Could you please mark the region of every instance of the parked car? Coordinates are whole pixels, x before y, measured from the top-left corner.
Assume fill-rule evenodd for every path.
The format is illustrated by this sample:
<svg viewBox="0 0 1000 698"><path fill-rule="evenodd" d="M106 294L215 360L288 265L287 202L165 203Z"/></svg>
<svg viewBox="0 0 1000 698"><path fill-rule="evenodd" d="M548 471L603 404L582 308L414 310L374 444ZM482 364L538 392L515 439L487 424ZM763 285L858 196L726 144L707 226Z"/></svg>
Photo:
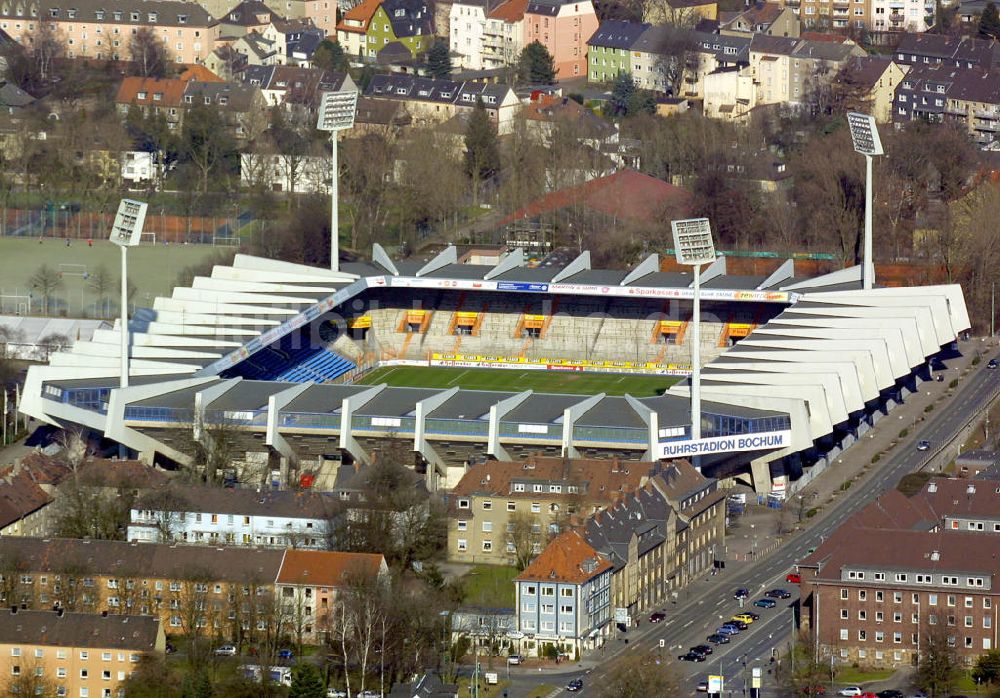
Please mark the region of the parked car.
<svg viewBox="0 0 1000 698"><path fill-rule="evenodd" d="M566 685L566 690L573 692L581 690L583 687L583 680L578 678L571 681Z"/></svg>
<svg viewBox="0 0 1000 698"><path fill-rule="evenodd" d="M775 600L771 598L762 598L754 601L753 605L756 607L771 609L775 608L777 604Z"/></svg>
<svg viewBox="0 0 1000 698"><path fill-rule="evenodd" d="M237 650L235 646L231 644L225 644L215 649L214 654L217 656L227 656L232 657L237 655Z"/></svg>
<svg viewBox="0 0 1000 698"><path fill-rule="evenodd" d="M730 639L727 634L719 633L713 633L706 638L707 641L716 644L726 644L730 643Z"/></svg>
<svg viewBox="0 0 1000 698"><path fill-rule="evenodd" d="M662 621L666 619L666 614L662 612L656 612L651 614L649 618L649 623L657 623Z"/></svg>
<svg viewBox="0 0 1000 698"><path fill-rule="evenodd" d="M696 690L698 692L703 692L707 693L708 689L708 680L703 680L698 682Z"/></svg>
<svg viewBox="0 0 1000 698"><path fill-rule="evenodd" d="M690 651L698 653L705 655L711 655L713 652L713 648L708 645L701 644L690 648Z"/></svg>
<svg viewBox="0 0 1000 698"><path fill-rule="evenodd" d="M838 690L837 695L840 696L856 697L861 696L864 692L862 688L858 686L847 686Z"/></svg>
<svg viewBox="0 0 1000 698"><path fill-rule="evenodd" d="M347 692L340 689L336 689L331 687L326 690L326 698L347 698Z"/></svg>
<svg viewBox="0 0 1000 698"><path fill-rule="evenodd" d="M987 368L990 369L996 369L1000 363L998 363L997 359L990 359L987 364Z"/></svg>
<svg viewBox="0 0 1000 698"><path fill-rule="evenodd" d="M737 588L734 593L734 599L745 599L749 597L749 590L746 588Z"/></svg>
<svg viewBox="0 0 1000 698"><path fill-rule="evenodd" d="M886 689L876 693L877 698L904 698L904 694L900 690L896 689Z"/></svg>
<svg viewBox="0 0 1000 698"><path fill-rule="evenodd" d="M508 656L507 661L508 665L520 665L523 660L523 656L516 654Z"/></svg>
<svg viewBox="0 0 1000 698"><path fill-rule="evenodd" d="M927 451L930 447L930 441L926 440L919 440L916 447L916 450L921 451Z"/></svg>
<svg viewBox="0 0 1000 698"><path fill-rule="evenodd" d="M801 583L801 574L795 572L791 572L786 575L786 582L790 583L799 584Z"/></svg>
<svg viewBox="0 0 1000 698"><path fill-rule="evenodd" d="M284 648L278 650L277 657L278 659L284 661L292 661L294 658L294 652L290 649Z"/></svg>
<svg viewBox="0 0 1000 698"><path fill-rule="evenodd" d="M717 629L716 634L728 636L736 635L741 632L739 628L735 626L724 625Z"/></svg>
<svg viewBox="0 0 1000 698"><path fill-rule="evenodd" d="M780 588L776 588L765 592L765 596L770 598L779 599L787 599L791 597L791 593L784 589Z"/></svg>
<svg viewBox="0 0 1000 698"><path fill-rule="evenodd" d="M380 692L373 690L367 689L359 693L355 694L356 698L381 698Z"/></svg>
<svg viewBox="0 0 1000 698"><path fill-rule="evenodd" d="M702 662L706 661L706 656L704 655L693 652L689 652L679 656L678 659L682 661L698 662Z"/></svg>
<svg viewBox="0 0 1000 698"><path fill-rule="evenodd" d="M732 621L736 621L744 623L748 626L754 622L754 618L750 615L746 613L743 613L735 615L731 618Z"/></svg>

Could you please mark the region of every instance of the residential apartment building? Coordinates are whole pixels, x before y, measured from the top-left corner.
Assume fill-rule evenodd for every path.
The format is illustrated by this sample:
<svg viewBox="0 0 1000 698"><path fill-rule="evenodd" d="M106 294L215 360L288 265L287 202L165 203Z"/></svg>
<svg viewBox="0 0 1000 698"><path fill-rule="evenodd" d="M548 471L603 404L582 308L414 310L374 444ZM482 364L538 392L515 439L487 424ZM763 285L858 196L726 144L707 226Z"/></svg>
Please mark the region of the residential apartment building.
<svg viewBox="0 0 1000 698"><path fill-rule="evenodd" d="M364 93L364 97L376 100L389 100L404 103L407 111L415 124L442 124L458 114L471 112L481 102L501 135L509 133L520 104L512 88L505 84L467 81L461 82L423 78L402 74L379 74L372 77Z"/></svg>
<svg viewBox="0 0 1000 698"><path fill-rule="evenodd" d="M172 130L179 130L183 117L183 100L186 82L176 78L163 79L132 76L124 78L119 86L115 99L115 104L120 115L124 118L132 108L138 108L145 116L162 116L168 128Z"/></svg>
<svg viewBox="0 0 1000 698"><path fill-rule="evenodd" d="M910 66L898 63L890 58L872 56L852 58L844 67L834 87L842 95L846 109L872 114L879 123L892 123L893 113L896 92Z"/></svg>
<svg viewBox="0 0 1000 698"><path fill-rule="evenodd" d="M261 36L272 43L277 54L276 65L286 65L306 67L310 67L312 54L324 38L325 34L324 30L318 27L309 19L300 19L296 20L274 20L261 32Z"/></svg>
<svg viewBox="0 0 1000 698"><path fill-rule="evenodd" d="M992 69L1000 68L1000 42L982 40L964 36L955 37L937 34L904 34L894 52L894 59L897 63L912 65L943 65L947 67Z"/></svg>
<svg viewBox="0 0 1000 698"><path fill-rule="evenodd" d="M785 6L778 2L757 2L747 9L720 23L720 34L726 34L743 35L748 34L762 34L795 38L799 37L801 25L797 14L790 8Z"/></svg>
<svg viewBox="0 0 1000 698"><path fill-rule="evenodd" d="M251 489L233 489L202 486L169 485L165 488L151 491L137 501L131 511L127 535L129 541L147 543L179 542L209 545L237 545L261 547L323 549L327 547L329 530L338 505L332 497L315 492L279 491L257 492Z"/></svg>
<svg viewBox="0 0 1000 698"><path fill-rule="evenodd" d="M977 656L996 647L996 606L1000 601L1000 534L1000 511L995 502L1000 482L932 479L919 494L909 498L893 489L854 516L798 565L803 579L803 622L811 634L822 661L857 662L870 667L907 667L916 662L922 645L931 635L945 638L963 662L972 664Z"/></svg>
<svg viewBox="0 0 1000 698"><path fill-rule="evenodd" d="M127 57L132 36L138 27L150 28L161 38L177 63L200 63L213 51L218 29L212 17L197 3L178 0L108 0L44 0L36 3L7 2L0 4L0 29L19 42L42 21L50 22L64 42L67 57L119 60Z"/></svg>
<svg viewBox="0 0 1000 698"><path fill-rule="evenodd" d="M618 498L641 487L653 472L654 464L616 461L533 457L523 461L490 461L472 466L451 492L449 499L448 556L451 561L483 564L510 564L515 558L512 517L529 516L535 529L537 553L541 551L548 539L559 532L576 516L581 520L596 511L611 504Z"/></svg>
<svg viewBox="0 0 1000 698"><path fill-rule="evenodd" d="M120 696L125 682L145 656L163 655L166 645L165 634L160 620L156 617L132 615L113 615L105 616L49 610L24 610L12 607L0 615L0 675L5 676L5 685L10 695L29 694L37 687L51 687L46 695L88 698L109 698Z"/></svg>
<svg viewBox="0 0 1000 698"><path fill-rule="evenodd" d="M643 34L652 25L620 20L609 20L601 23L598 29L588 41L588 83L609 83L614 81L620 73L632 74L632 48Z"/></svg>
<svg viewBox="0 0 1000 698"><path fill-rule="evenodd" d="M587 74L587 42L597 29L599 24L592 0L529 0L524 15L524 43L528 44L537 41L545 47L553 58L557 80L563 80Z"/></svg>
<svg viewBox="0 0 1000 698"><path fill-rule="evenodd" d="M380 0L362 0L364 1L347 10L336 28L336 37L348 58L373 59L377 53L368 53L375 50L374 46L369 49L367 35L370 24L380 4Z"/></svg>
<svg viewBox="0 0 1000 698"><path fill-rule="evenodd" d="M686 49L683 54L684 66L681 72L682 80L676 95L695 100L704 98L706 76L715 72L734 68L741 69L749 63L750 38L743 36L728 36L694 31L686 41ZM658 84L669 87L659 55L654 55L647 59L644 55L641 61L660 72ZM671 27L661 28L654 27L644 35L637 48L638 53L644 53L646 41L657 29L671 31Z"/></svg>
<svg viewBox="0 0 1000 698"><path fill-rule="evenodd" d="M489 6L489 0L460 0L451 5L449 16L449 47L452 53L460 57L458 62L461 68L473 70L479 70L483 68L483 43L486 24L486 13Z"/></svg>
<svg viewBox="0 0 1000 698"><path fill-rule="evenodd" d="M916 65L912 67L899 84L896 94L893 120L898 123L919 120L935 122L951 121L961 124L980 147L986 148L997 142L1000 134L1000 69L986 70L979 68L955 68L938 64L930 66Z"/></svg>
<svg viewBox="0 0 1000 698"><path fill-rule="evenodd" d="M49 505L54 501L57 486L72 476L72 469L68 465L33 452L0 472L0 536L39 536L47 534L52 517Z"/></svg>
<svg viewBox="0 0 1000 698"><path fill-rule="evenodd" d="M757 90L753 106L778 105L797 106L808 100L811 92L834 82L837 78L842 67L852 58L866 56L865 51L852 42L839 43L796 39L756 34L751 38L749 73Z"/></svg>
<svg viewBox="0 0 1000 698"><path fill-rule="evenodd" d="M367 60L373 60L383 50L391 44L400 44L414 57L426 53L435 41L433 14L423 0L382 0L368 24L366 35L366 52L363 57Z"/></svg>
<svg viewBox="0 0 1000 698"><path fill-rule="evenodd" d="M526 637L521 641L521 651L531 655L541 655L549 644L568 654L582 653L601 646L609 633L611 618L611 586L612 564L600 556L576 530L562 533L515 579L517 619L517 631Z"/></svg>
<svg viewBox="0 0 1000 698"><path fill-rule="evenodd" d="M68 612L152 615L160 618L166 633L209 633L242 643L255 644L266 633L292 633L310 641L321 639L330 622L327 615L338 588L355 576L381 574L385 564L382 555L303 550L144 544L115 541L0 537L0 601L9 606L22 605L29 609L59 607Z"/></svg>
<svg viewBox="0 0 1000 698"><path fill-rule="evenodd" d="M482 61L484 69L494 69L515 64L525 44L525 14L529 0L508 0L487 13L482 40Z"/></svg>

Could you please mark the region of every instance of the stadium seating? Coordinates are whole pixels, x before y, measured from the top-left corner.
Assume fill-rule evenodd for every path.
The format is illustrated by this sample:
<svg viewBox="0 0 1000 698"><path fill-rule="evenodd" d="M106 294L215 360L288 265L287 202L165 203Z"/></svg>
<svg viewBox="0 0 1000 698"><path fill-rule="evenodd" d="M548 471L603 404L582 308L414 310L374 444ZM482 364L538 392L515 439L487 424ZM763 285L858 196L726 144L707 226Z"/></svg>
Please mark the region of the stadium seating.
<svg viewBox="0 0 1000 698"><path fill-rule="evenodd" d="M357 367L355 363L323 346L317 346L303 339L303 335L293 334L285 337L276 344L263 349L225 373L224 377L240 376L253 380L272 380L303 383L308 382L323 383L332 381Z"/></svg>

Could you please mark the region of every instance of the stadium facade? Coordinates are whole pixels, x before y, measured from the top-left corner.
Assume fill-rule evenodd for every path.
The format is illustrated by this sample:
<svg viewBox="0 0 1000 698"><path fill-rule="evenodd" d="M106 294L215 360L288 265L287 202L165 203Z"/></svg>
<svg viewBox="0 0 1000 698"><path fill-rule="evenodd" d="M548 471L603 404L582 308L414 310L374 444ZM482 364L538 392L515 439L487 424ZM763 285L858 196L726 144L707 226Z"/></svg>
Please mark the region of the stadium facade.
<svg viewBox="0 0 1000 698"><path fill-rule="evenodd" d="M28 371L21 411L49 423L90 429L149 459L164 458L183 463L224 435L236 452L275 468L309 470L329 460L370 462L373 452L391 445L407 451L432 488L452 486L468 464L486 457L517 458L532 454L647 460L696 456L708 476L743 476L760 492L782 494L805 483L931 375L931 361L950 349L971 323L958 285L860 290L859 267L809 279L795 278L792 259L764 278L729 275L722 257L702 274L702 440L691 442L687 384L679 382L657 397L543 394L526 384L499 391L412 388L356 384L369 369L385 365L441 365L667 375L688 373L692 275L662 272L656 254L629 271L592 269L587 252L563 267L529 268L518 249L494 265L460 264L453 246L426 261L395 261L376 245L371 264L348 264L339 272L241 255L136 313L132 321L130 387L118 389L120 328L102 330Z"/></svg>

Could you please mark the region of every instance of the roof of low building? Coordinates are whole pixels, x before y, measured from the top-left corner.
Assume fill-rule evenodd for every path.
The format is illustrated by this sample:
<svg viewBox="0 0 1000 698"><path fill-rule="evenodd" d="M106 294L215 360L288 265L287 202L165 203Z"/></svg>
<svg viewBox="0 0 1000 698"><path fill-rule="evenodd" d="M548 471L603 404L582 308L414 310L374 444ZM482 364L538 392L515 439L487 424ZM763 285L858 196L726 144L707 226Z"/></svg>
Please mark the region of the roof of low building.
<svg viewBox="0 0 1000 698"><path fill-rule="evenodd" d="M244 0L219 18L220 22L225 24L248 27L253 26L265 26L271 23L276 19L284 19L264 3L259 0Z"/></svg>
<svg viewBox="0 0 1000 698"><path fill-rule="evenodd" d="M184 92L188 83L179 79L162 79L146 77L131 76L123 79L116 94L116 103L126 105L150 106L155 104L164 107L176 107L181 105Z"/></svg>
<svg viewBox="0 0 1000 698"><path fill-rule="evenodd" d="M612 563L599 555L597 551L576 531L571 530L560 534L548 544L545 548L517 578L517 581L534 581L558 583L582 584L600 574L613 569Z"/></svg>
<svg viewBox="0 0 1000 698"><path fill-rule="evenodd" d="M212 16L203 8L197 4L183 0L42 0L35 5L39 17L51 18L58 22L68 20L100 24L119 24L123 22L141 22L161 26L209 26L213 21ZM133 12L138 17L132 20Z"/></svg>
<svg viewBox="0 0 1000 698"><path fill-rule="evenodd" d="M42 489L30 476L27 472L23 471L9 475L0 480L0 529L5 528L23 519L47 505L53 501L53 497Z"/></svg>
<svg viewBox="0 0 1000 698"><path fill-rule="evenodd" d="M134 506L154 510L168 500L174 512L206 513L224 515L271 515L279 517L310 519L326 519L338 508L339 504L331 495L310 491L270 491L258 492L252 489L234 489L206 486L169 483L163 487L148 491Z"/></svg>
<svg viewBox="0 0 1000 698"><path fill-rule="evenodd" d="M583 184L559 190L546 194L506 217L499 225L506 225L515 221L562 209L570 205L581 204L595 210L626 220L649 222L660 220L668 208L679 214L689 211L691 194L683 189L631 169L625 169L613 174L591 180Z"/></svg>
<svg viewBox="0 0 1000 698"><path fill-rule="evenodd" d="M646 23L633 22L622 20L606 20L600 24L598 28L586 43L591 46L619 49L630 49L646 29L653 25Z"/></svg>
<svg viewBox="0 0 1000 698"><path fill-rule="evenodd" d="M359 33L365 33L372 18L381 5L381 0L364 0L346 11L337 26L337 31L343 31ZM347 23L348 20L360 22L362 26L353 26Z"/></svg>
<svg viewBox="0 0 1000 698"><path fill-rule="evenodd" d="M105 616L97 614L61 612L46 610L11 610L0 612L0 644L35 645L78 648L88 648L147 652L155 650L160 628L160 619L152 616L109 614Z"/></svg>
<svg viewBox="0 0 1000 698"><path fill-rule="evenodd" d="M524 17L528 4L528 0L507 0L488 13L487 18L499 20L510 23L520 22Z"/></svg>
<svg viewBox="0 0 1000 698"><path fill-rule="evenodd" d="M178 78L185 81L196 80L204 82L224 82L223 78L220 77L204 66L199 64L183 64L181 72L178 76Z"/></svg>
<svg viewBox="0 0 1000 698"><path fill-rule="evenodd" d="M277 582L283 584L291 584L332 588L350 583L355 579L367 579L377 577L382 571L385 564L384 557L380 554L338 552L307 550L286 550L278 575Z"/></svg>

